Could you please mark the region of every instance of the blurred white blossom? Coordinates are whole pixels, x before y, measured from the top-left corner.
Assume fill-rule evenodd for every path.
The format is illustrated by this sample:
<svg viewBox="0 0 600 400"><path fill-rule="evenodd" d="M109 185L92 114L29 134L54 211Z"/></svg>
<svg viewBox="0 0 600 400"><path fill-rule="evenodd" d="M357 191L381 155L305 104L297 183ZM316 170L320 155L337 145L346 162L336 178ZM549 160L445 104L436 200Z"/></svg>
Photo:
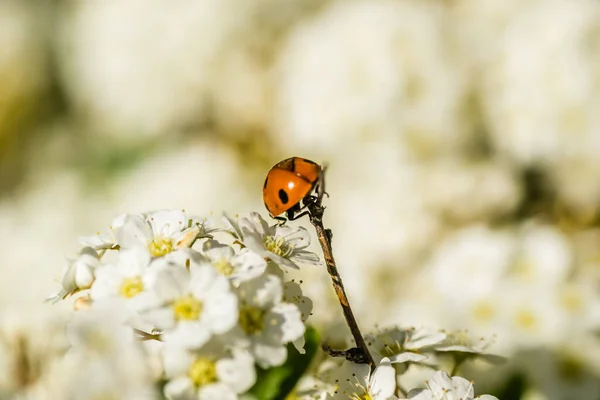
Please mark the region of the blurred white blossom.
<svg viewBox="0 0 600 400"><path fill-rule="evenodd" d="M600 19L600 7L597 3L584 1L566 2L558 0L546 2L529 2L520 7L500 33L501 39L491 60L495 66L485 72L483 97L486 111L491 121L491 137L497 149L519 163L553 163L564 157L580 156L590 150L598 148L599 107L597 88L600 82L594 67L597 63L599 41L596 37ZM548 63L549 58L555 61Z"/></svg>
<svg viewBox="0 0 600 400"><path fill-rule="evenodd" d="M144 1L134 0L126 3L111 1L99 3L70 3L66 5L69 9L62 17L60 41L63 57L62 74L69 77L66 88L78 110L104 132L114 135L129 134L133 138L140 134L157 135L164 131L197 125L208 116L207 106L212 82L216 72L216 59L222 54L224 46L245 18L246 3L233 0L219 1L185 1L177 4L161 1L149 8Z"/></svg>
<svg viewBox="0 0 600 400"><path fill-rule="evenodd" d="M328 155L361 143L383 138L392 145L402 143L415 154L422 155L447 151L460 145L464 138L464 132L457 118L457 109L463 88L452 59L443 49L445 38L442 28L443 9L434 3L382 1L333 2L311 19L300 25L292 32L279 57L276 78L276 140L288 149L315 149L319 154Z"/></svg>

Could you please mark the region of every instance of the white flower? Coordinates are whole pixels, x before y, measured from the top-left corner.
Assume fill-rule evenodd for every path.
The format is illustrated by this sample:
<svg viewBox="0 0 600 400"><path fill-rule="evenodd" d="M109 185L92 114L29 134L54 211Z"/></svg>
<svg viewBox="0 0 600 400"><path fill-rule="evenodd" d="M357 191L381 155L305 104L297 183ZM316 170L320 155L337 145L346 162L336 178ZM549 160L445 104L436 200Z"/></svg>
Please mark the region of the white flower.
<svg viewBox="0 0 600 400"><path fill-rule="evenodd" d="M446 339L446 334L437 330L423 328L419 329L414 328L404 329L397 327L391 327L375 333L365 335L365 339L376 362L384 358L389 358L392 363L415 362L425 361L428 357L421 353Z"/></svg>
<svg viewBox="0 0 600 400"><path fill-rule="evenodd" d="M285 345L298 339L304 334L305 327L302 321L300 311L296 305L283 302L283 289L281 280L277 276L267 274L249 281L243 282L237 290L239 298L239 317L238 324L232 332L234 342L250 350L261 367L266 368L283 364L287 356L287 350Z"/></svg>
<svg viewBox="0 0 600 400"><path fill-rule="evenodd" d="M474 299L493 292L501 278L507 273L514 253L514 238L504 231L496 231L480 225L476 225L455 232L438 247L425 269L429 274L435 290L442 294L447 301L451 301L453 305L468 303Z"/></svg>
<svg viewBox="0 0 600 400"><path fill-rule="evenodd" d="M226 50L236 53L229 45L240 41L240 30L253 12L245 11L250 5L233 1L209 0L205 2L185 2L174 4L157 4L149 9L145 1L132 1L125 4L120 1L107 1L99 3L81 3L70 7L69 13L61 16L58 44L62 46L65 78L69 83L65 88L78 107L85 111L94 126L102 126L101 130L112 138L122 140L125 134L130 141L146 140L147 135L159 136L177 129L185 122L193 124L204 119L210 112L206 107ZM177 33L169 30L174 24L178 26ZM206 38L200 43L196 42L197 37ZM25 60L19 65L27 65ZM114 28L106 31L107 26Z"/></svg>
<svg viewBox="0 0 600 400"><path fill-rule="evenodd" d="M293 228L286 226L269 226L265 220L258 213L252 212L248 218L243 218L236 223L236 221L228 220L235 234L248 248L267 260L272 261L281 267L299 269L298 264L306 264L319 265L320 261L317 255L309 251L305 250L310 244L310 236L307 230L303 227Z"/></svg>
<svg viewBox="0 0 600 400"><path fill-rule="evenodd" d="M283 286L283 301L294 304L296 305L301 313L301 318L304 323L311 314L313 307L313 303L311 299L303 294L300 286L301 285L293 281L285 282ZM305 354L304 346L305 342L304 335L293 341L293 344L299 353Z"/></svg>
<svg viewBox="0 0 600 400"><path fill-rule="evenodd" d="M431 380L427 382L428 389L417 389L411 390L408 395L408 399L415 400L475 400L473 383L461 377L451 377L443 371L439 371L434 374ZM496 397L488 395L477 396L477 399L484 400L498 400Z"/></svg>
<svg viewBox="0 0 600 400"><path fill-rule="evenodd" d="M240 282L260 276L266 269L267 263L264 258L253 252L245 248L241 250L236 254L233 248L230 246L222 244L214 240L208 240L203 245L203 253L210 261L213 267L223 275L229 277L236 285Z"/></svg>
<svg viewBox="0 0 600 400"><path fill-rule="evenodd" d="M135 332L129 324L130 314L119 302L111 301L95 302L90 309L76 312L67 326L66 335L72 347L70 350L70 354L98 355L117 354L126 349L134 351L139 349L135 340Z"/></svg>
<svg viewBox="0 0 600 400"><path fill-rule="evenodd" d="M504 357L490 353L488 350L494 342L483 338L474 339L467 331L457 331L448 333L447 332L445 340L434 345L432 350L439 352L453 354L458 362L464 361L466 355L473 358L480 357L490 362L499 363L506 361Z"/></svg>
<svg viewBox="0 0 600 400"><path fill-rule="evenodd" d="M127 214L122 214L114 218L107 232L99 232L95 235L91 236L81 237L79 238L79 242L85 246L93 247L96 250L105 250L110 249L115 247L116 243L116 239L115 234L116 230L120 228L124 223Z"/></svg>
<svg viewBox="0 0 600 400"><path fill-rule="evenodd" d="M104 265L96 269L96 279L90 290L90 295L93 301L105 299L120 299L125 302L128 308L137 312L141 311L152 304L152 299L156 296L148 290L152 285L153 275L147 273L150 261L150 256L146 250L139 248L133 248L128 250L122 250L118 252L118 258L115 263Z"/></svg>
<svg viewBox="0 0 600 400"><path fill-rule="evenodd" d="M519 242L520 246L517 254L510 269L511 276L529 285L547 288L552 288L563 283L571 272L571 265L573 258L569 240L557 227L528 222L523 224Z"/></svg>
<svg viewBox="0 0 600 400"><path fill-rule="evenodd" d="M463 87L457 69L445 50L441 18L443 11L440 5L407 2L368 1L333 2L326 5L314 16L294 26L294 30L287 36L275 66L276 87L274 91L276 104L274 131L280 133L273 138L281 145L295 151L303 147L315 151L324 151L330 155L343 152L354 146L359 147L370 140L384 139L392 148L408 148L418 153L430 154L438 150L447 151L463 141L464 130L459 126L457 108ZM405 138L405 143L397 144L399 136Z"/></svg>
<svg viewBox="0 0 600 400"><path fill-rule="evenodd" d="M67 337L72 346L63 361L62 367L68 369L55 378L63 381L58 389L60 395L56 394L54 398L96 399L101 398L154 398L156 389L148 367L146 355L129 324L129 312L122 307L122 303L106 301L94 304L91 309L75 313L72 320L67 327Z"/></svg>
<svg viewBox="0 0 600 400"><path fill-rule="evenodd" d="M152 323L159 329L164 330L163 340L168 343L176 343L181 346L192 348L198 348L208 341L212 335L225 333L235 325L238 319L238 301L227 278L221 275L213 268L209 266L199 266L190 258L190 266L188 270L184 264L176 265L163 265L163 258L157 261L153 271L154 276L152 290L158 302L158 307L152 308L142 315L144 319ZM192 253L193 249L187 252Z"/></svg>
<svg viewBox="0 0 600 400"><path fill-rule="evenodd" d="M388 358L383 358L372 374L369 365L365 364L356 364L346 360L339 368L332 368L324 373L325 381L331 384L332 388L323 398L325 399L340 400L345 399L358 400L362 399L381 400L398 399L394 394L396 389L396 372Z"/></svg>
<svg viewBox="0 0 600 400"><path fill-rule="evenodd" d="M70 262L63 275L62 280L62 289L57 293L49 298L47 300L55 302L81 290L90 288L94 280L94 270L101 264L98 258L98 254L93 248L87 247L82 249L78 258Z"/></svg>
<svg viewBox="0 0 600 400"><path fill-rule="evenodd" d="M551 1L524 4L520 2L501 2L519 4L519 9L509 14L500 30L493 33L493 37L503 36L501 41L492 39L487 43L485 52L490 53L487 65L479 66L484 73L482 77L483 89L479 95L482 100L492 146L503 156L527 165L552 165L562 158L581 155L580 149L592 148L593 154L597 153L598 112L600 108L596 88L599 82L595 67L598 59L597 52L584 50L588 36L595 33L600 10L595 2L580 2ZM464 5L472 19L477 19L480 25L490 25L490 18L478 14L479 2L469 2ZM490 16L496 20L500 12L493 10ZM560 61L550 64L546 61L552 58ZM471 36L478 36L478 32L471 32Z"/></svg>
<svg viewBox="0 0 600 400"><path fill-rule="evenodd" d="M488 218L495 218L505 216L512 212L519 206L522 196L519 178L516 169L498 162L468 162L460 158L451 158L429 163L419 169L420 177L418 181L419 189L423 196L424 203L445 218L461 223Z"/></svg>
<svg viewBox="0 0 600 400"><path fill-rule="evenodd" d="M98 358L87 359L83 358L77 359L66 359L61 366L64 369L55 372L51 377L53 390L48 393L48 398L76 399L81 400L114 399L157 399L158 395L155 384L147 372L141 369L146 366L145 359L141 358L125 360L121 359L114 360L109 358L102 359Z"/></svg>
<svg viewBox="0 0 600 400"><path fill-rule="evenodd" d="M0 315L0 398L31 398L36 396L20 396L16 393L24 394L27 392L32 393L34 388L42 385L47 376L51 376L56 362L63 356L68 345L65 335L65 325L68 320L64 310L37 302L26 308L21 305L17 307L13 304L5 304ZM62 397L45 397L49 398L64 398Z"/></svg>
<svg viewBox="0 0 600 400"><path fill-rule="evenodd" d="M237 399L238 395L248 390L256 382L256 375L253 358L245 351L237 349L226 351L218 341L212 341L196 351L187 350L178 346L169 345L164 348L164 364L166 377L170 379L164 388L165 396L170 399L179 399L222 400Z"/></svg>
<svg viewBox="0 0 600 400"><path fill-rule="evenodd" d="M204 233L201 230L202 225L193 221L186 216L182 210L162 210L146 216L138 215L127 215L124 219L123 225L116 230L115 234L117 241L121 248L142 247L146 248L153 257L158 257L163 256L178 248L190 247L196 239Z"/></svg>

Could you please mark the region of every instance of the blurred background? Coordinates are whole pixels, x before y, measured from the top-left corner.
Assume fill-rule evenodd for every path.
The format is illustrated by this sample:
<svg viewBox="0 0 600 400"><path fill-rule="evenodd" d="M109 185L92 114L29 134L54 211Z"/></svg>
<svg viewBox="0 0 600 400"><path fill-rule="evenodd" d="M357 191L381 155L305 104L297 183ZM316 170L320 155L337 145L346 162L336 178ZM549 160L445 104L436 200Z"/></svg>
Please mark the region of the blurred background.
<svg viewBox="0 0 600 400"><path fill-rule="evenodd" d="M0 297L0 317L34 309L54 290L67 258L79 251L78 237L105 230L116 214L179 207L198 215L259 211L266 216L260 192L267 170L282 158L300 156L329 164L326 224L333 229L335 254L352 303L364 330L392 324L466 330L474 337L492 341L490 351L509 356L509 362L498 366L467 364L461 374L477 383L477 393L490 392L503 399L598 399L600 391L600 142L600 2L591 0L278 0L84 1L0 0ZM315 300L313 321L325 331L343 321L326 273L318 268L306 269L303 289Z"/></svg>

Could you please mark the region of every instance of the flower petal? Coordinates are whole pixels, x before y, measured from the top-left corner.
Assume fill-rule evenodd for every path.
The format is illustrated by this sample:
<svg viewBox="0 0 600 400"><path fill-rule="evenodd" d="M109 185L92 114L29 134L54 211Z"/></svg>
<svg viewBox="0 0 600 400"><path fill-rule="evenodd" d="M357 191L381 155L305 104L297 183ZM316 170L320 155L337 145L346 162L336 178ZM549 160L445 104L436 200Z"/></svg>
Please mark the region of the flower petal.
<svg viewBox="0 0 600 400"><path fill-rule="evenodd" d="M473 383L468 380L464 378L455 376L451 378L452 380L452 386L453 392L456 398L462 400L462 399L466 400L473 399L474 395L474 390Z"/></svg>
<svg viewBox="0 0 600 400"><path fill-rule="evenodd" d="M147 219L154 235L157 236L174 238L182 231L187 228L187 219L182 210L160 210L148 216Z"/></svg>
<svg viewBox="0 0 600 400"><path fill-rule="evenodd" d="M420 362L428 359L428 356L421 354L410 352L403 352L403 353L392 356L389 359L391 363L417 362Z"/></svg>
<svg viewBox="0 0 600 400"><path fill-rule="evenodd" d="M213 333L218 334L224 333L231 329L238 321L238 299L232 292L226 291L209 297L204 303L204 308L202 314L201 321L207 325Z"/></svg>
<svg viewBox="0 0 600 400"><path fill-rule="evenodd" d="M452 392L452 380L447 373L441 371L437 371L433 376L428 383L430 389L434 396L438 398L443 398L447 392Z"/></svg>
<svg viewBox="0 0 600 400"><path fill-rule="evenodd" d="M370 380L370 391L372 394L373 400L386 400L395 394L394 393L396 386L396 373L388 358L383 358L381 362L377 367L373 375Z"/></svg>
<svg viewBox="0 0 600 400"><path fill-rule="evenodd" d="M142 314L142 318L152 324L157 328L161 330L165 330L173 328L175 324L175 318L171 307L163 307L159 308L153 309Z"/></svg>
<svg viewBox="0 0 600 400"><path fill-rule="evenodd" d="M164 393L167 398L172 399L190 399L194 398L194 387L193 383L190 378L183 376L170 380L165 386L164 389Z"/></svg>
<svg viewBox="0 0 600 400"><path fill-rule="evenodd" d="M310 234L306 228L302 227L293 228L288 226L278 226L276 230L275 236L285 238L286 242L291 245L297 250L301 250L309 246L311 241Z"/></svg>
<svg viewBox="0 0 600 400"><path fill-rule="evenodd" d="M184 321L179 323L173 331L167 332L162 335L165 343L170 344L176 344L179 346L190 349L195 349L199 348L209 340L211 336L209 329L203 324L197 321Z"/></svg>
<svg viewBox="0 0 600 400"><path fill-rule="evenodd" d="M256 381L256 372L254 366L254 359L247 351L234 351L233 358L228 358L217 361L216 366L217 374L222 382L233 389L237 393L242 393L248 390Z"/></svg>
<svg viewBox="0 0 600 400"><path fill-rule="evenodd" d="M300 311L294 304L288 303L280 303L273 307L270 311L265 314L264 320L267 325L265 328L265 334L272 338L276 338L281 344L285 344L295 340L303 336L305 331L305 326L302 321Z"/></svg>
<svg viewBox="0 0 600 400"><path fill-rule="evenodd" d="M200 388L195 399L202 400L236 400L239 398L234 391L226 385L221 383L217 383L204 386Z"/></svg>
<svg viewBox="0 0 600 400"><path fill-rule="evenodd" d="M149 273L152 276L147 278L152 286L152 289L163 302L170 302L188 293L189 291L189 287L190 273L185 268L177 266L166 268L160 268L156 265L156 269Z"/></svg>
<svg viewBox="0 0 600 400"><path fill-rule="evenodd" d="M188 248L192 246L194 242L198 237L200 233L200 229L197 225L192 227L188 228L179 233L174 233L175 236L174 247L179 249L184 248Z"/></svg>
<svg viewBox="0 0 600 400"><path fill-rule="evenodd" d="M190 292L197 298L202 300L206 298L211 291L223 291L223 285L229 285L228 280L218 274L218 272L213 268L206 266L202 266L191 270ZM217 284L217 288L213 287Z"/></svg>
<svg viewBox="0 0 600 400"><path fill-rule="evenodd" d="M255 342L253 348L253 353L256 359L257 364L264 369L281 365L284 363L287 357L287 348L284 346L274 346L258 342Z"/></svg>
<svg viewBox="0 0 600 400"><path fill-rule="evenodd" d="M269 274L265 275L262 275L257 278L247 281L241 284L238 291L239 297L248 303L258 307L267 309L280 302L281 302L283 295L283 289L281 279L274 275Z"/></svg>
<svg viewBox="0 0 600 400"><path fill-rule="evenodd" d="M122 249L132 248L138 246L146 246L152 239L153 235L150 227L142 216L138 215L126 215L123 221L123 225L116 229L115 234L116 241Z"/></svg>
<svg viewBox="0 0 600 400"><path fill-rule="evenodd" d="M207 240L203 245L202 250L205 255L212 261L223 259L228 260L232 258L235 254L234 249L230 246L222 244L215 240Z"/></svg>

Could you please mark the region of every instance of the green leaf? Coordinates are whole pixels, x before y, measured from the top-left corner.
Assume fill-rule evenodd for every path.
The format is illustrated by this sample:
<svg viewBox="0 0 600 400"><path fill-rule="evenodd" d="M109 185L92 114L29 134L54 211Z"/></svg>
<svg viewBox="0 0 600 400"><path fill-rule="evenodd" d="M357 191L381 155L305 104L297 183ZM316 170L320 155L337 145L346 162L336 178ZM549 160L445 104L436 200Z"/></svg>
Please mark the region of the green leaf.
<svg viewBox="0 0 600 400"><path fill-rule="evenodd" d="M287 345L288 351L288 357L286 362L282 366L266 369L258 368L256 384L250 389L249 393L261 400L283 400L292 392L298 381L304 374L310 365L320 346L320 339L317 330L312 327L308 326L305 333L305 354L300 354L291 343Z"/></svg>

